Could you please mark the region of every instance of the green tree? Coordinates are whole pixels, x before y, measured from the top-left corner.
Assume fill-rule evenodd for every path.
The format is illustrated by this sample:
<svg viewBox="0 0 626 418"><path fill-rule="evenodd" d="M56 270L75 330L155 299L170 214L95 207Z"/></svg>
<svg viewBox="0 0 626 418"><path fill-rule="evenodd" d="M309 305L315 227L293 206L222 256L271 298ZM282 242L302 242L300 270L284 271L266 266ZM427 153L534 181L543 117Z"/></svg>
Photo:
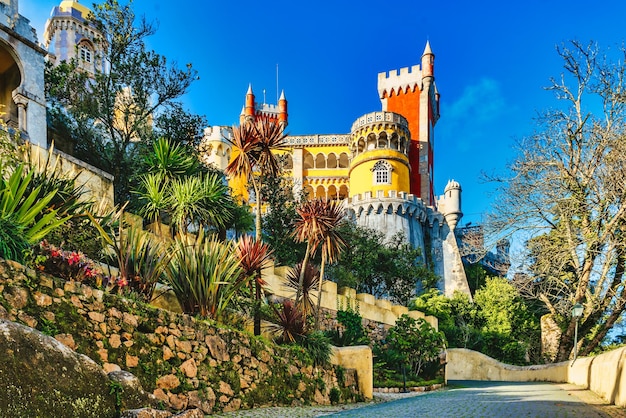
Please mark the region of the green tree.
<svg viewBox="0 0 626 418"><path fill-rule="evenodd" d="M626 48L616 49L617 57L606 56L595 43L584 44L574 41L556 48L563 61L563 74L552 79L547 89L555 93L557 104L538 118L538 132L520 141L518 155L510 167L510 175L496 179L502 187L489 225L501 234L522 231L527 234L528 264L525 274L526 280L516 281L525 296L540 301L562 327L556 361L566 360L572 351L577 320L571 316L571 307L578 302L584 306L584 313L578 322L578 330L582 345L578 354L586 355L596 348L622 315L626 306L625 280L626 256L626 235L623 230L626 220L626 169L623 162L626 158L625 123L626 110L623 92L626 88Z"/></svg>
<svg viewBox="0 0 626 418"><path fill-rule="evenodd" d="M420 261L420 251L407 243L402 235L394 236L390 243L386 241L383 234L374 230L357 226L349 222L344 222L339 229L346 243L345 250L338 261L330 266L328 275L341 286L347 286L356 289L360 292L373 294L378 297L386 297L397 303L407 306L416 293L417 289L425 290L435 285L439 278Z"/></svg>
<svg viewBox="0 0 626 418"><path fill-rule="evenodd" d="M296 208L301 201L294 196L293 191L292 182L282 175L276 177L266 178L263 183L263 190L262 194L266 197L268 208L266 212L263 216L263 227L264 239L270 246L273 250L274 256L276 260L280 265L291 266L303 260L306 244L296 242L292 235L298 216Z"/></svg>
<svg viewBox="0 0 626 418"><path fill-rule="evenodd" d="M387 348L397 354L400 361L409 367L409 369L415 376L419 376L425 364L429 362L438 361L440 353L445 349L445 337L443 333L439 332L429 324L422 318L416 319L412 318L407 315L403 315L396 320L396 325L390 329L386 339L387 343Z"/></svg>
<svg viewBox="0 0 626 418"><path fill-rule="evenodd" d="M75 156L114 175L116 203L121 203L130 199L130 182L137 168L137 156L143 142L152 138L152 121L162 113L172 110L180 111L181 107L176 105L176 100L185 94L197 76L189 63L183 70L167 62L166 58L148 49L145 43L146 38L155 32L155 26L142 18L137 20L132 7L132 0L124 7L116 0L106 0L95 6L89 22L103 35L97 41L103 55L97 58L107 63L106 71L98 72L92 77L86 72L80 70L78 59L62 63L56 67L48 66L45 73L46 93L53 127L72 135Z"/></svg>

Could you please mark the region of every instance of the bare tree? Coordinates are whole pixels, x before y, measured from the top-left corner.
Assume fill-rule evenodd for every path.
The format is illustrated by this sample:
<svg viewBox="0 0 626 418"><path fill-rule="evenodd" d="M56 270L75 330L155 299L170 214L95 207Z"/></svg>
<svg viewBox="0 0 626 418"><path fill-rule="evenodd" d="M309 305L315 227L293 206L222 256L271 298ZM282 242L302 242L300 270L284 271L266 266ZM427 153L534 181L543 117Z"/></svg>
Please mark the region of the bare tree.
<svg viewBox="0 0 626 418"><path fill-rule="evenodd" d="M539 116L537 132L518 143L518 156L510 167L510 176L490 179L501 183L493 215L489 220L490 226L501 233L525 232L528 265L524 274L514 281L525 295L538 299L563 328L555 361L566 360L572 351L576 321L571 314L571 307L578 302L584 306L584 313L579 323L582 355L588 354L601 342L624 311L626 300L624 290L626 203L626 140L624 136L626 51L622 46L617 62L612 60L594 43L582 44L576 40L556 48L563 61L564 71L559 78L553 78L547 90L555 92L557 106Z"/></svg>

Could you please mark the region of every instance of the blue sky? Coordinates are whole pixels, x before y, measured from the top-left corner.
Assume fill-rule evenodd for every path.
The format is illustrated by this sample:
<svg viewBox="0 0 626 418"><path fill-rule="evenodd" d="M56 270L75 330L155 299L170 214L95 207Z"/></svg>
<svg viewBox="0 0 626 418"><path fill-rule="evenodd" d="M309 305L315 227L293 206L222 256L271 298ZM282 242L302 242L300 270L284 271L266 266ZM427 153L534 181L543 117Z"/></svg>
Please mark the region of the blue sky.
<svg viewBox="0 0 626 418"><path fill-rule="evenodd" d="M512 147L516 139L532 133L537 111L556 105L551 93L544 90L551 77L559 77L563 68L554 46L572 39L597 42L603 48L616 48L626 40L626 2L619 0L598 1L564 0L531 0L520 2L450 0L423 2L412 0L370 1L319 0L314 2L279 0L271 2L208 0L168 2L160 0L134 0L134 9L150 21L158 21L158 31L148 42L151 48L182 65L191 62L201 76L184 100L188 110L205 115L210 125L231 125L237 123L249 82L260 101L265 88L268 103L277 103L276 65L279 65L278 90L284 90L289 103L289 134L347 133L356 117L382 108L377 93L377 73L418 64L427 39L436 57L434 74L441 97L441 117L436 127L435 194L441 194L448 180L455 179L462 184L464 217L460 224L480 222L482 214L490 209L492 187L480 182L480 172L502 172L513 157ZM20 13L30 19L41 41L45 22L51 10L61 0L20 0Z"/></svg>

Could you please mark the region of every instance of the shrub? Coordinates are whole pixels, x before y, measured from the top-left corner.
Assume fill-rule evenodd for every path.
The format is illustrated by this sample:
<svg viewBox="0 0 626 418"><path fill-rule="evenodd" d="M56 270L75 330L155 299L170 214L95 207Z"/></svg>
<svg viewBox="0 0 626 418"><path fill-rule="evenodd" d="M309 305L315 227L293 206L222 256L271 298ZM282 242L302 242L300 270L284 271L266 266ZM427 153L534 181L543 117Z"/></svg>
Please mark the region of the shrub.
<svg viewBox="0 0 626 418"><path fill-rule="evenodd" d="M326 331L326 334L335 346L343 346L366 345L370 342L362 323L362 318L357 309L354 309L349 306L344 310L338 310L336 316L338 322L343 327Z"/></svg>
<svg viewBox="0 0 626 418"><path fill-rule="evenodd" d="M164 271L165 280L171 287L185 313L198 314L213 319L218 319L223 312L227 309L240 288L246 285L247 281L241 280L242 270L232 243L221 243L217 237L206 238L201 230L196 239L178 235L171 247L172 257Z"/></svg>
<svg viewBox="0 0 626 418"><path fill-rule="evenodd" d="M439 361L439 355L445 347L445 339L444 334L436 330L422 318L416 319L412 318L407 315L403 315L396 321L396 325L390 329L387 338L387 352L396 357L400 365L404 365L408 366L409 372L418 377L422 371L423 366L427 363Z"/></svg>
<svg viewBox="0 0 626 418"><path fill-rule="evenodd" d="M330 340L323 332L315 331L317 332L312 332L304 337L301 341L301 345L305 348L311 357L315 366L324 366L330 364L331 348Z"/></svg>

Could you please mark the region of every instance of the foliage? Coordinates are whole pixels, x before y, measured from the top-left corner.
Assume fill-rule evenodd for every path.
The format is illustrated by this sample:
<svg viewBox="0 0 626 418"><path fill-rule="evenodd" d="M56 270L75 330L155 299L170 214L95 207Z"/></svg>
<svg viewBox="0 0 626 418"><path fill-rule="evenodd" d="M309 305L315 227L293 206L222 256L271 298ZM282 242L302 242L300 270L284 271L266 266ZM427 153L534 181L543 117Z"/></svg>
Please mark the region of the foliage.
<svg viewBox="0 0 626 418"><path fill-rule="evenodd" d="M305 348L313 360L314 366L319 367L330 365L331 349L331 341L323 332L315 331L308 334L300 340L300 344Z"/></svg>
<svg viewBox="0 0 626 418"><path fill-rule="evenodd" d="M262 278L262 270L271 264L272 251L267 244L259 241L254 241L249 235L245 235L240 238L236 249L236 253L241 265L245 277L254 277L254 291L254 335L260 335L261 331L261 315L260 308L262 293L262 288L266 283Z"/></svg>
<svg viewBox="0 0 626 418"><path fill-rule="evenodd" d="M107 284L111 281L103 272L100 266L87 257L82 253L78 251L66 251L48 243L44 240L34 247L33 254L35 267L39 270L43 271L53 276L67 280L78 281L96 287L100 287Z"/></svg>
<svg viewBox="0 0 626 418"><path fill-rule="evenodd" d="M197 75L189 63L183 70L168 64L166 58L148 49L144 40L155 32L155 26L144 19L137 20L132 8L132 1L126 5L120 5L117 0L106 0L95 5L90 21L103 36L97 40L97 46L103 51L96 61L108 63L105 71L96 70L93 76L80 69L82 64L77 58L56 66L47 65L45 73L46 93L53 129L71 134L76 157L114 175L116 202L120 203L129 200L130 181L139 167L136 160L143 142L152 137L152 121L164 114L175 114L181 111L181 107L175 105L178 98L185 94Z"/></svg>
<svg viewBox="0 0 626 418"><path fill-rule="evenodd" d="M428 363L439 362L439 355L445 348L445 336L430 325L423 318L416 319L412 318L407 315L403 315L396 321L396 325L390 329L386 341L386 346L387 350L395 355L401 364L405 364L409 367L409 371L418 377L422 371L423 366Z"/></svg>
<svg viewBox="0 0 626 418"><path fill-rule="evenodd" d="M488 278L485 286L477 290L473 304L467 295L457 292L450 299L433 289L414 300L414 307L427 314L436 316L439 321L439 328L446 336L449 346L473 349L509 364L521 364L538 363L542 361L540 353L540 335L539 314L521 298L515 287L504 278Z"/></svg>
<svg viewBox="0 0 626 418"><path fill-rule="evenodd" d="M273 152L281 150L285 147L285 139L284 126L268 118L260 117L254 122L245 122L241 125L233 128L233 137L229 140L233 148L233 156L224 173L232 177L237 177L252 185L256 201L255 236L256 240L260 241L262 237L262 182L264 178L279 176L281 170L279 159Z"/></svg>
<svg viewBox="0 0 626 418"><path fill-rule="evenodd" d="M281 265L294 265L303 259L306 247L304 243L297 243L294 239L291 233L295 228L297 217L296 207L301 200L293 195L293 186L288 178L281 176L265 178L263 182L262 194L267 202L268 208L262 219L263 225L264 239L270 246L273 250L277 263Z"/></svg>
<svg viewBox="0 0 626 418"><path fill-rule="evenodd" d="M314 311L315 307L312 297L312 292L316 290L319 280L320 280L319 271L316 267L310 264L308 264L305 268L302 263L298 263L297 265L288 269L284 286L293 290L301 295L300 299L296 298L296 306L300 309L305 317Z"/></svg>
<svg viewBox="0 0 626 418"><path fill-rule="evenodd" d="M143 230L141 226L131 225L126 225L124 221L124 206L120 209L115 209L97 219L90 212L88 215L99 232L101 241L106 248L108 259L119 268L118 276L115 282L120 289L126 287L136 292L146 301L151 300L157 283L161 278L168 263L170 255L164 243L151 233Z"/></svg>
<svg viewBox="0 0 626 418"><path fill-rule="evenodd" d="M101 241L99 232L90 219L80 216L74 216L66 221L64 224L50 232L46 238L47 241L54 244L58 247L70 250L80 251L88 257L94 260L102 260L104 256L103 252L104 248Z"/></svg>
<svg viewBox="0 0 626 418"><path fill-rule="evenodd" d="M30 244L25 235L24 230L24 226L13 221L12 217L2 217L0 220L0 258L18 261L19 262L23 261L26 253L30 247Z"/></svg>
<svg viewBox="0 0 626 418"><path fill-rule="evenodd" d="M139 176L140 186L134 193L138 196L139 214L151 222L161 222L167 219L178 233L187 233L191 228L196 229L211 227L217 230L225 228L233 219L236 207L230 196L222 175L217 172L204 170L193 153L187 147L162 138L153 143L151 152L145 157L146 174Z"/></svg>
<svg viewBox="0 0 626 418"><path fill-rule="evenodd" d="M404 304L406 307L418 288L427 289L435 285L438 280L437 276L420 261L420 252L404 242L403 236L395 236L391 242L386 242L383 234L371 229L357 226L352 223L346 222L341 225L341 234L346 242L345 250L338 261L328 267L328 275L332 280L336 281L339 287L347 286L355 289L361 293L367 293L380 297L388 297L395 303Z"/></svg>
<svg viewBox="0 0 626 418"><path fill-rule="evenodd" d="M268 328L269 332L273 335L274 340L279 343L292 343L301 339L305 334L305 318L301 310L297 308L293 301L286 299L278 307L270 304L274 317Z"/></svg>
<svg viewBox="0 0 626 418"><path fill-rule="evenodd" d="M13 259L17 261L24 261L24 256L23 252L25 243L33 245L44 238L48 233L62 225L70 216L58 217L58 209L53 209L49 206L57 191L53 189L44 195L41 194L41 186L31 187L31 183L35 174L34 170L29 168L23 163L19 163L10 173L1 166L4 176L0 176L0 217L3 221L0 225L3 229L0 236L7 236L0 245L0 257Z"/></svg>
<svg viewBox="0 0 626 418"><path fill-rule="evenodd" d="M241 280L242 274L242 269L233 244L220 242L215 236L207 238L201 230L195 239L183 236L177 236L172 245L172 257L164 272L165 280L171 287L185 313L196 314L213 319L219 319L221 314L227 309L241 287L247 285L246 280Z"/></svg>
<svg viewBox="0 0 626 418"><path fill-rule="evenodd" d="M318 285L318 298L317 311L315 319L315 329L319 328L319 321L322 285L325 265L327 261L333 262L337 259L345 246L345 242L339 229L343 216L342 202L322 199L317 199L303 202L296 210L300 217L296 222L293 236L297 242L307 242L305 255L300 272L299 285L296 295L296 301L299 302L305 278L306 268L309 258L316 253L318 246L321 246L321 270Z"/></svg>
<svg viewBox="0 0 626 418"><path fill-rule="evenodd" d="M626 154L624 135L626 109L622 92L626 87L626 47L611 50L616 56L604 55L596 44L573 41L556 48L563 61L563 74L550 80L547 90L553 91L558 103L539 117L536 133L520 141L517 157L511 165L509 176L494 179L502 185L490 224L500 235L523 231L528 255L526 269L516 282L525 297L541 301L547 310L560 320L562 329L555 361L566 361L572 351L577 320L570 314L573 304L581 303L585 312L578 322L579 340L583 341L579 354L586 355L599 345L626 309L626 296L624 292L626 260L626 237L624 233L626 190L624 161Z"/></svg>
<svg viewBox="0 0 626 418"><path fill-rule="evenodd" d="M345 309L339 309L336 314L337 321L341 326L333 330L329 330L324 333L331 339L333 345L342 347L346 346L365 345L369 344L369 339L365 330L362 324L362 318L357 309L354 309L349 306Z"/></svg>

